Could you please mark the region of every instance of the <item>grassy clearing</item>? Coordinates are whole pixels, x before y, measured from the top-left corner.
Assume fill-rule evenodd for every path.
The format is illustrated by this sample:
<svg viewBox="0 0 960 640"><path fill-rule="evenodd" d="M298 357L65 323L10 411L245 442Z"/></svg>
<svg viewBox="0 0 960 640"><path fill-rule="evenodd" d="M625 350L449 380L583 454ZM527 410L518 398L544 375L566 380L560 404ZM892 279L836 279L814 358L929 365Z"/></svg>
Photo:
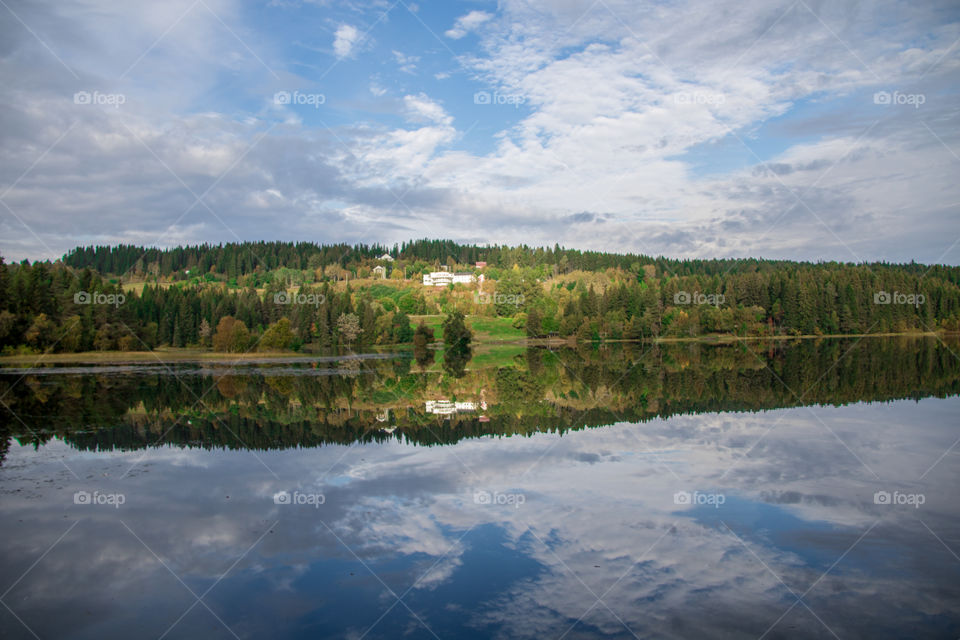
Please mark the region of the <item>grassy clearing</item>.
<svg viewBox="0 0 960 640"><path fill-rule="evenodd" d="M513 340L524 339L526 336L525 330L517 329L512 326L513 318L497 317L468 317L467 319L478 340Z"/></svg>

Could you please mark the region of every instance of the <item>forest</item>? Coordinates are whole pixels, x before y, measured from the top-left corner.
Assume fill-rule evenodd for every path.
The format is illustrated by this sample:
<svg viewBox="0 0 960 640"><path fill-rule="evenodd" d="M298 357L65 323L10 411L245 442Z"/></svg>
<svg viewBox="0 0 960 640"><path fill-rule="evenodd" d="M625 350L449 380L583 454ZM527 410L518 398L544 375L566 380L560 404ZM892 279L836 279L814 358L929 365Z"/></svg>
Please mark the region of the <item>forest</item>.
<svg viewBox="0 0 960 640"><path fill-rule="evenodd" d="M960 330L960 267L916 264L809 262L755 259L725 260L687 260L547 247L478 246L424 239L393 246L266 242L250 242L157 249L124 245L77 248L58 260L6 264L0 257L0 351L5 355L51 352L144 351L162 347L204 349L229 352L303 350L312 352L412 343L419 316L465 314L467 325L474 317L507 317L522 336L590 341L690 338L715 335L752 336L847 335L870 333L953 332ZM423 286L422 274L443 268L484 277L482 283Z"/></svg>

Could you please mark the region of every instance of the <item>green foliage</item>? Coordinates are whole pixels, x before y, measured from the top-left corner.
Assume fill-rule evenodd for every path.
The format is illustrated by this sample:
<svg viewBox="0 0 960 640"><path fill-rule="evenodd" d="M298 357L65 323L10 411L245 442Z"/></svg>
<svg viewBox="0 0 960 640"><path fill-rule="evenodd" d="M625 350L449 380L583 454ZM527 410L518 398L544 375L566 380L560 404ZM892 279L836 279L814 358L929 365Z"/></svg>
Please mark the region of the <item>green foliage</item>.
<svg viewBox="0 0 960 640"><path fill-rule="evenodd" d="M427 308L426 303L422 296L411 292L407 292L398 299L398 308L404 313L414 315L424 314L427 313Z"/></svg>
<svg viewBox="0 0 960 640"><path fill-rule="evenodd" d="M398 344L410 342L414 337L414 332L410 326L410 320L408 316L402 312L394 314L392 320L391 329L393 342Z"/></svg>
<svg viewBox="0 0 960 640"><path fill-rule="evenodd" d="M528 337L535 338L541 337L543 334L542 324L540 314L534 307L527 315L525 328Z"/></svg>
<svg viewBox="0 0 960 640"><path fill-rule="evenodd" d="M213 336L213 347L215 351L238 353L246 351L250 343L250 337L249 332L245 324L241 321L236 319L231 316L224 316L219 322L215 333Z"/></svg>
<svg viewBox="0 0 960 640"><path fill-rule="evenodd" d="M424 322L421 320L414 333L413 338L414 349L424 349L429 345L433 343L435 339L433 329L426 326Z"/></svg>
<svg viewBox="0 0 960 640"><path fill-rule="evenodd" d="M472 340L473 336L471 330L467 327L464 314L459 311L454 311L446 316L442 324L444 345L449 349L460 349L467 348Z"/></svg>
<svg viewBox="0 0 960 640"><path fill-rule="evenodd" d="M456 378L462 377L465 373L465 368L472 354L470 344L473 337L471 330L467 327L464 314L459 311L455 311L446 316L442 324L445 350L444 355L444 370L450 375Z"/></svg>
<svg viewBox="0 0 960 640"><path fill-rule="evenodd" d="M513 316L525 310L540 297L540 288L532 273L519 270L506 270L496 284L496 291L493 297L494 307L498 316Z"/></svg>
<svg viewBox="0 0 960 640"><path fill-rule="evenodd" d="M283 317L267 329L264 333L257 347L262 351L276 351L289 349L293 344L296 338L290 327L290 319Z"/></svg>

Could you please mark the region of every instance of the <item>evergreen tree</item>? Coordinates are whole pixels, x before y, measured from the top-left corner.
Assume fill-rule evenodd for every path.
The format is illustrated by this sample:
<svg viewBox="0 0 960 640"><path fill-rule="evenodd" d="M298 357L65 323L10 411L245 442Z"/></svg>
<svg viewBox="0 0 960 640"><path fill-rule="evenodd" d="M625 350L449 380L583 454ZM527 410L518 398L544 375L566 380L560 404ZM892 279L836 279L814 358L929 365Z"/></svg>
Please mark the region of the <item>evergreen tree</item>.
<svg viewBox="0 0 960 640"><path fill-rule="evenodd" d="M471 330L467 327L464 314L460 311L454 311L447 315L442 324L444 344L448 349L463 349L468 348L473 337Z"/></svg>

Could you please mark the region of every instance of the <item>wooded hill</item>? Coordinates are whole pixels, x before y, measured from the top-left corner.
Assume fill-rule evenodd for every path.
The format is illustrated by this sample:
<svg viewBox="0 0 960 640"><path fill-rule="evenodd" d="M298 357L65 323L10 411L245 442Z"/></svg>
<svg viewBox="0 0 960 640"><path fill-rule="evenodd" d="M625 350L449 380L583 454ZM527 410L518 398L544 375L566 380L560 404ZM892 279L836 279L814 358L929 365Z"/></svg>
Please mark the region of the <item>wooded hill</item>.
<svg viewBox="0 0 960 640"><path fill-rule="evenodd" d="M0 265L0 347L7 353L44 351L141 350L162 346L213 348L230 351L352 347L410 342L413 333L409 316L463 311L469 316L504 317L532 337L575 337L580 340L641 339L727 334L759 336L960 330L960 267L916 264L801 262L774 260L682 260L569 249L463 245L444 240L419 240L395 246L264 242L154 249L130 246L77 248L58 261ZM420 275L442 267L485 276L482 292L475 283L424 288Z"/></svg>

